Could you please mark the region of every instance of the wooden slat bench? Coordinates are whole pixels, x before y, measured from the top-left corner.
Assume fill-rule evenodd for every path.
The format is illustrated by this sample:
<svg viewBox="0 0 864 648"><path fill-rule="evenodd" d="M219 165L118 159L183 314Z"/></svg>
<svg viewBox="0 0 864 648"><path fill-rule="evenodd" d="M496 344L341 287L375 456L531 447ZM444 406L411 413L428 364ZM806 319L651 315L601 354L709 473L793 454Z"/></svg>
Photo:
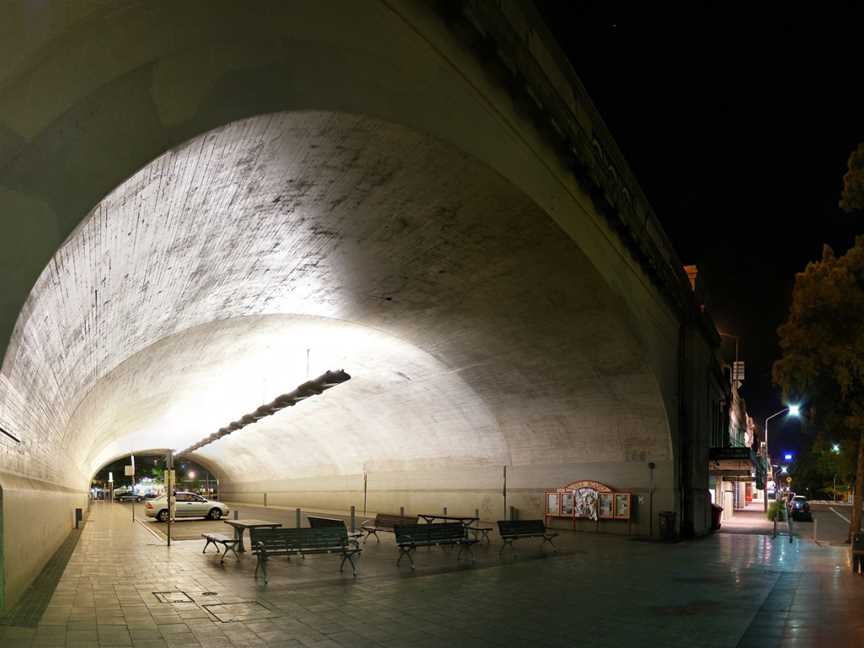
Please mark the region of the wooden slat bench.
<svg viewBox="0 0 864 648"><path fill-rule="evenodd" d="M345 525L341 527L299 528L250 529L252 550L257 557L255 575L256 579L260 568L263 574L265 583L268 583L267 562L271 557L283 555L289 557L298 554L305 559L306 554L325 553L337 553L341 555L340 572L344 570L344 564L347 560L351 564L353 576L357 575L356 565L354 559L362 550L357 546L351 546Z"/></svg>
<svg viewBox="0 0 864 648"><path fill-rule="evenodd" d="M237 552L237 546L239 541L236 538L216 533L205 533L201 535L206 541L204 548L201 553L206 553L207 548L212 544L216 547L217 553L219 555L219 549L218 545L223 545L224 551L221 558L220 563L224 563L224 559L230 549L235 555L235 558L239 560L239 556Z"/></svg>
<svg viewBox="0 0 864 648"><path fill-rule="evenodd" d="M552 546L553 551L557 552L557 548L551 540L559 534L555 533L548 533L543 520L497 520L500 536L504 542L499 552L499 558L508 544L515 555L516 553L512 543L517 539L530 538L542 538L541 548L547 542Z"/></svg>
<svg viewBox="0 0 864 648"><path fill-rule="evenodd" d="M377 541L380 543L380 539L377 534L379 531L393 533L395 525L416 525L418 522L418 516L403 516L392 514L386 514L378 513L374 520L370 520L364 521L361 525L360 530L367 534L364 540L364 544L371 535L375 535Z"/></svg>
<svg viewBox="0 0 864 648"><path fill-rule="evenodd" d="M315 516L307 516L307 519L311 528L339 528L346 529L349 538L349 542L359 546L359 538L363 536L363 531L347 531L347 526L344 520L340 519Z"/></svg>
<svg viewBox="0 0 864 648"><path fill-rule="evenodd" d="M478 541L474 538L469 538L466 527L462 524L458 523L428 524L400 524L393 527L399 552L397 566L401 563L401 559L407 556L413 571L415 567L411 553L419 547L458 545L457 563L463 551L467 551L473 564L474 558L471 546Z"/></svg>

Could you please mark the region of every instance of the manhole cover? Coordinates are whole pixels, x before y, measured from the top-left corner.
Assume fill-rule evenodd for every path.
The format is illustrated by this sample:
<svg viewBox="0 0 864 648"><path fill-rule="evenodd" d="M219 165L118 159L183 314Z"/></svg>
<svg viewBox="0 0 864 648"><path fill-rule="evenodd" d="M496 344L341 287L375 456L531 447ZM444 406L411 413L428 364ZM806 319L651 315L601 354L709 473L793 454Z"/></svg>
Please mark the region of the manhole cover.
<svg viewBox="0 0 864 648"><path fill-rule="evenodd" d="M201 606L222 622L244 621L277 617L278 615L268 608L257 602L243 602L239 603L211 604Z"/></svg>
<svg viewBox="0 0 864 648"><path fill-rule="evenodd" d="M184 592L180 591L176 591L174 592L154 592L154 594L159 601L165 603L190 603L194 601Z"/></svg>

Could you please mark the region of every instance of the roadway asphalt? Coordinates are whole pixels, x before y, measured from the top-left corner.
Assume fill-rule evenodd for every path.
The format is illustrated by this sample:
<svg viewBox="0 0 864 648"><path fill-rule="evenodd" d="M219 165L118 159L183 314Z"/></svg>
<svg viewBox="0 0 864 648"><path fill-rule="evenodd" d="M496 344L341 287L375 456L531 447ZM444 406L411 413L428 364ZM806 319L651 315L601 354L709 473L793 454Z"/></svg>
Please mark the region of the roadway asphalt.
<svg viewBox="0 0 864 648"><path fill-rule="evenodd" d="M811 503L811 509L816 527L816 540L834 545L844 544L847 540L849 525L849 519L851 515L851 505L837 504L827 504ZM808 532L812 535L812 523L797 523L802 534ZM806 524L807 532L803 529Z"/></svg>

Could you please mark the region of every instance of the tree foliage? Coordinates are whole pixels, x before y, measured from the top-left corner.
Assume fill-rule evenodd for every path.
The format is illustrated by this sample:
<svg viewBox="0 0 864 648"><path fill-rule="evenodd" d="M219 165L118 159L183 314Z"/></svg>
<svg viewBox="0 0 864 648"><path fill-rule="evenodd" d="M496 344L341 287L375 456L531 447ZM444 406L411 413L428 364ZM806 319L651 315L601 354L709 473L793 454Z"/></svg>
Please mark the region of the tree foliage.
<svg viewBox="0 0 864 648"><path fill-rule="evenodd" d="M836 438L843 438L860 446L864 433L864 237L858 237L853 247L845 255L837 257L826 245L821 260L809 263L803 272L796 276L789 318L778 330L782 355L773 368L774 381L791 397L803 398L810 404L821 428ZM857 507L853 507L852 525L857 527L860 516L861 487L864 479L864 448L862 446L856 470L856 495Z"/></svg>
<svg viewBox="0 0 864 648"><path fill-rule="evenodd" d="M854 480L856 468L857 446L850 441L841 442L839 452L833 450L834 439L823 433L806 449L801 454L792 466L793 490L799 493L806 493L808 497L833 499L840 492L845 493L849 484ZM836 483L837 493L834 489Z"/></svg>
<svg viewBox="0 0 864 648"><path fill-rule="evenodd" d="M852 152L848 161L848 170L843 179L844 186L840 202L840 207L847 211L851 211L864 210L864 143L860 143L856 150Z"/></svg>

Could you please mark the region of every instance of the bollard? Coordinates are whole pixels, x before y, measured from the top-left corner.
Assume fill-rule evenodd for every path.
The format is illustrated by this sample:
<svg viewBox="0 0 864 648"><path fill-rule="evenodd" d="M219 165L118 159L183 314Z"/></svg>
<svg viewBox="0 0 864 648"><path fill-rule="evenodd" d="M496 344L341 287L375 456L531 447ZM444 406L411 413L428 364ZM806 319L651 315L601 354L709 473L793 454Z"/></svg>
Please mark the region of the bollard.
<svg viewBox="0 0 864 648"><path fill-rule="evenodd" d="M239 518L239 510L236 510L236 508L233 512L233 518L234 520L238 520Z"/></svg>
<svg viewBox="0 0 864 648"><path fill-rule="evenodd" d="M296 512L296 528L300 528L301 526L301 509L297 507Z"/></svg>
<svg viewBox="0 0 864 648"><path fill-rule="evenodd" d="M401 508L400 506L400 517L404 517L404 513L405 509L403 505Z"/></svg>
<svg viewBox="0 0 864 648"><path fill-rule="evenodd" d="M813 520L813 538L814 542L818 544L818 536L817 532L818 520L814 515Z"/></svg>
<svg viewBox="0 0 864 648"><path fill-rule="evenodd" d="M443 515L446 517L448 513L448 510L446 506L444 507L443 508Z"/></svg>
<svg viewBox="0 0 864 648"><path fill-rule="evenodd" d="M352 533L356 531L356 526L355 507L353 504L350 508L350 529Z"/></svg>
<svg viewBox="0 0 864 648"><path fill-rule="evenodd" d="M475 509L475 519L476 517L479 522L480 515L479 517L479 509Z"/></svg>
<svg viewBox="0 0 864 648"><path fill-rule="evenodd" d="M75 529L79 529L80 524L83 519L83 512L82 508L75 508Z"/></svg>

